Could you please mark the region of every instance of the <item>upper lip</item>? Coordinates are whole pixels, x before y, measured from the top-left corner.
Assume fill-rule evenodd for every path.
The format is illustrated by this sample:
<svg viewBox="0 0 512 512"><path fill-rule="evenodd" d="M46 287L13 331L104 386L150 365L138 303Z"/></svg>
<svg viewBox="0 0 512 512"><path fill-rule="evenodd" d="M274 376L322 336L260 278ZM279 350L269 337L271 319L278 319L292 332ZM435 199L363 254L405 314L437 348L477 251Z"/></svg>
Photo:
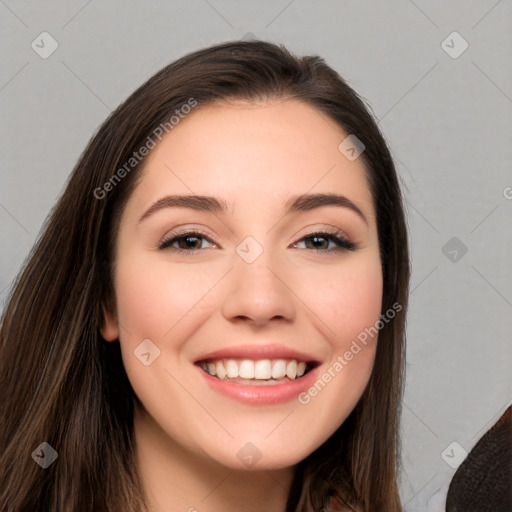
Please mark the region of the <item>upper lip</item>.
<svg viewBox="0 0 512 512"><path fill-rule="evenodd" d="M223 359L248 359L252 360L273 359L293 359L299 362L305 362L311 364L318 364L319 362L314 356L283 345L270 344L268 345L240 345L223 348L198 357L194 362L196 364L200 362Z"/></svg>

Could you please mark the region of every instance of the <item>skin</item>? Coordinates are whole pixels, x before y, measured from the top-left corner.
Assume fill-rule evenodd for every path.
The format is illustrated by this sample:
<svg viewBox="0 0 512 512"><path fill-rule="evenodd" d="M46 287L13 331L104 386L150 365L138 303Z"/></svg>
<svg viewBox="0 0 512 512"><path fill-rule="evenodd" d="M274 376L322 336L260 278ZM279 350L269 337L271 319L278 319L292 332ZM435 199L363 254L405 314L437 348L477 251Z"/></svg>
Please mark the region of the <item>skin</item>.
<svg viewBox="0 0 512 512"><path fill-rule="evenodd" d="M329 117L296 99L256 104L241 102L196 108L150 152L142 177L123 211L118 235L115 281L117 317L107 314L101 332L106 341L120 340L124 365L130 382L145 407L134 415L138 468L153 511L284 511L294 466L326 441L353 410L369 379L375 357L376 339L366 345L306 406L294 399L278 405L248 405L214 392L198 376L193 361L211 351L240 344L282 344L314 355L321 363L321 372L333 367L337 357L345 353L359 333L379 320L382 296L382 278L375 213L362 159L349 161L337 148L346 135ZM142 215L160 198L172 194L210 195L224 199L229 207L226 215L181 208L163 208L139 222ZM304 193L338 193L350 199L364 214L366 222L349 208L328 206L284 216L284 202L292 195ZM357 249L325 253L325 248L336 248L336 243L323 240L315 246L307 236L314 232L342 230ZM200 228L209 239L176 242L173 246L197 251L190 255L158 247L163 238ZM263 253L249 265L234 249L250 234L263 247ZM161 352L150 366L144 366L133 352L143 339L151 339ZM261 458L250 470L236 455L248 441L261 451Z"/></svg>

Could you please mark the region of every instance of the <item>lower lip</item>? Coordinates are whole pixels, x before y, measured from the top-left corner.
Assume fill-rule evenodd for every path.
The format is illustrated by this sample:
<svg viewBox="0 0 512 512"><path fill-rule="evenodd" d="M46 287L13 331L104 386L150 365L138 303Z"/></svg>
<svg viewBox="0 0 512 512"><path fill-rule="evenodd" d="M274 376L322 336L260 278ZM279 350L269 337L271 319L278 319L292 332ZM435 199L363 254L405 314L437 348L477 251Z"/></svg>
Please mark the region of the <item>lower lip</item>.
<svg viewBox="0 0 512 512"><path fill-rule="evenodd" d="M196 367L210 388L223 395L247 404L256 405L269 405L287 402L298 397L298 395L310 387L315 382L319 367L314 368L301 378L281 384L267 385L244 385L222 380L212 376L201 368Z"/></svg>

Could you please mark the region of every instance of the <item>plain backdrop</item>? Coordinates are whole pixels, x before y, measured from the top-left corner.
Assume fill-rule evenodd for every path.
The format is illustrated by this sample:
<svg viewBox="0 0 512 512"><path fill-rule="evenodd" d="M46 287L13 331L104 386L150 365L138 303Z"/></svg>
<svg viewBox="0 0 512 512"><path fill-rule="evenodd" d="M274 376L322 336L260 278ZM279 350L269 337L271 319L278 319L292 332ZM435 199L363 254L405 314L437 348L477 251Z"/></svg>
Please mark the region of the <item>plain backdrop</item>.
<svg viewBox="0 0 512 512"><path fill-rule="evenodd" d="M408 324L407 379L403 418L403 451L402 496L408 512L424 510L432 496L449 481L461 459L510 404L512 357L512 171L512 68L510 62L512 35L512 6L510 1L326 1L284 0L241 2L224 0L47 2L0 0L1 53L0 98L1 109L0 262L0 297L3 308L11 285L78 158L93 133L113 109L153 73L185 53L223 41L254 37L280 43L299 54L319 54L366 99L391 147L406 193L413 268Z"/></svg>

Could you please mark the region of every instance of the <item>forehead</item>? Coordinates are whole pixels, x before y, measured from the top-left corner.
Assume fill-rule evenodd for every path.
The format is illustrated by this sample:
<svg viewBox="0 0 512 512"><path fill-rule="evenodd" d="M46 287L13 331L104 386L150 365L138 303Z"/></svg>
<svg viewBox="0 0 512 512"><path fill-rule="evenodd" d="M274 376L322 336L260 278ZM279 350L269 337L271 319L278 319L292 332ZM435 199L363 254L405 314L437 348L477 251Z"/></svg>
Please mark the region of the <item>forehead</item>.
<svg viewBox="0 0 512 512"><path fill-rule="evenodd" d="M178 193L216 195L223 197L233 205L252 204L258 199L262 205L278 201L282 202L293 193L341 193L360 203L369 217L373 216L373 207L364 164L361 158L351 161L337 148L348 135L333 119L308 104L295 100L281 100L262 104L236 103L209 105L196 108L179 122L148 155L140 183L134 194L141 207L164 193Z"/></svg>

